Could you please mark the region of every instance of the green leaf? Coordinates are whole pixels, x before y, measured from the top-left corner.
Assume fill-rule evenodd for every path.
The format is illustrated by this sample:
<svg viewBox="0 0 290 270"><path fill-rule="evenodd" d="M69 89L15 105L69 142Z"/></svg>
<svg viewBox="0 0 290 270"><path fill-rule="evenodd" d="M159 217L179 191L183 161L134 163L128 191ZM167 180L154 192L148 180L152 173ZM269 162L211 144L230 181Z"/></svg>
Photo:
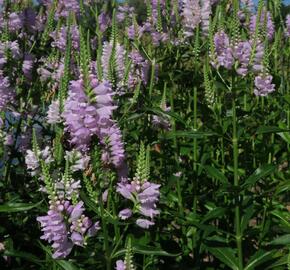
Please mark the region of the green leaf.
<svg viewBox="0 0 290 270"><path fill-rule="evenodd" d="M283 266L281 265L286 265L288 262L288 257L289 255L288 254L282 257L278 260L266 268L266 270L271 269L278 269L275 267Z"/></svg>
<svg viewBox="0 0 290 270"><path fill-rule="evenodd" d="M214 219L215 218L222 217L224 214L226 210L225 208L219 207L217 208L216 208L208 212L202 220L201 223L203 223L207 221L208 220Z"/></svg>
<svg viewBox="0 0 290 270"><path fill-rule="evenodd" d="M275 250L269 251L259 250L251 257L247 265L244 269L245 270L255 270L257 266L269 260L273 259L273 255L277 252Z"/></svg>
<svg viewBox="0 0 290 270"><path fill-rule="evenodd" d="M276 126L262 126L257 129L256 134L274 133L287 132L287 131L289 132L290 130L288 129L282 129Z"/></svg>
<svg viewBox="0 0 290 270"><path fill-rule="evenodd" d="M270 213L276 217L281 220L281 224L282 224L288 228L290 228L289 218L289 214L288 213L286 214L278 210L275 210Z"/></svg>
<svg viewBox="0 0 290 270"><path fill-rule="evenodd" d="M209 132L191 131L170 131L172 132L167 132L165 136L169 139L173 139L174 137L178 137L195 138L203 138L205 137L217 135L216 133Z"/></svg>
<svg viewBox="0 0 290 270"><path fill-rule="evenodd" d="M244 185L243 183L242 187L253 186L258 181L262 178L267 176L272 173L276 170L276 166L271 164L266 164L256 169L254 173L247 179L246 178Z"/></svg>
<svg viewBox="0 0 290 270"><path fill-rule="evenodd" d="M34 263L39 265L43 265L44 261L42 260L41 260L34 255L30 253L21 251L11 250L5 250L4 255L7 256L21 258Z"/></svg>
<svg viewBox="0 0 290 270"><path fill-rule="evenodd" d="M217 247L218 248L209 247L207 248L210 253L221 261L229 267L234 270L239 270L238 263L238 261L236 257L233 249L229 248Z"/></svg>
<svg viewBox="0 0 290 270"><path fill-rule="evenodd" d="M0 213L7 213L16 212L27 211L32 209L40 205L43 201L41 201L35 204L23 203L9 203L2 205L0 205Z"/></svg>
<svg viewBox="0 0 290 270"><path fill-rule="evenodd" d="M56 260L56 263L60 266L65 270L78 270L79 268L75 266L72 262L63 260Z"/></svg>
<svg viewBox="0 0 290 270"><path fill-rule="evenodd" d="M269 243L271 245L289 245L290 243L290 234L286 234L284 235L283 235L274 239L274 240Z"/></svg>
<svg viewBox="0 0 290 270"><path fill-rule="evenodd" d="M132 248L133 253L141 254L146 255L162 256L173 257L179 256L181 254L172 254L165 251L159 248L147 246L138 245L134 245ZM123 250L120 250L114 254L113 253L112 258L122 256L126 253L126 249L121 249Z"/></svg>
<svg viewBox="0 0 290 270"><path fill-rule="evenodd" d="M241 221L241 230L242 232L248 227L249 221L255 213L255 210L254 205L252 205L245 210L245 214L242 216Z"/></svg>
<svg viewBox="0 0 290 270"><path fill-rule="evenodd" d="M228 180L224 174L214 167L207 165L205 166L204 167L204 168L207 174L225 184L228 183Z"/></svg>

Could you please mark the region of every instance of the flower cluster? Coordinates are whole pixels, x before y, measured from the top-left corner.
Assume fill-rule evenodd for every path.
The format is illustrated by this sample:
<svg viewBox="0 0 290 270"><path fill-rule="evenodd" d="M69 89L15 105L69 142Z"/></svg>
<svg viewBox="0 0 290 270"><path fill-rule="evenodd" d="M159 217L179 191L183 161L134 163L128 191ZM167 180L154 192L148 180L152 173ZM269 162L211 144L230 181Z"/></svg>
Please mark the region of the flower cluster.
<svg viewBox="0 0 290 270"><path fill-rule="evenodd" d="M43 233L43 237L42 235L41 238L51 243L54 251L52 258L64 258L69 255L74 245L84 246L86 242L86 238L95 235L100 228L98 222L94 223L87 217L83 214L84 210L82 201L75 205L71 205L69 201L63 201L65 202L57 201L50 201L50 208L46 216L41 216L37 218L41 225Z"/></svg>
<svg viewBox="0 0 290 270"><path fill-rule="evenodd" d="M144 144L141 144L136 173L132 181L127 181L119 182L117 187L117 191L125 198L132 201L134 204L133 209L127 208L124 209L119 212L119 217L124 220L130 218L135 212L139 216L136 221L136 223L139 227L147 229L151 226L155 224L154 219L159 213L159 210L157 210L157 205L156 205L159 200L160 193L159 190L160 185L152 183L148 181L149 173L148 154L149 153L145 154Z"/></svg>

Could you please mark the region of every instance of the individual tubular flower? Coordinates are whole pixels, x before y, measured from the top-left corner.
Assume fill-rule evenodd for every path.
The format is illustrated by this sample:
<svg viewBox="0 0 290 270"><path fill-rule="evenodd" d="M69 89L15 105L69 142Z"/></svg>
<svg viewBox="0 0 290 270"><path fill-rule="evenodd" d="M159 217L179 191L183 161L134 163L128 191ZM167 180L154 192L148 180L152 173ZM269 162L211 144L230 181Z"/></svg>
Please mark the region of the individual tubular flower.
<svg viewBox="0 0 290 270"><path fill-rule="evenodd" d="M254 94L257 96L266 96L274 91L275 91L275 85L271 83L273 78L271 75L265 74L261 74L255 77L255 85Z"/></svg>
<svg viewBox="0 0 290 270"><path fill-rule="evenodd" d="M30 80L32 79L32 72L34 60L34 56L32 54L26 53L24 56L24 62L23 60L22 70L24 74L25 77Z"/></svg>
<svg viewBox="0 0 290 270"><path fill-rule="evenodd" d="M52 102L49 106L49 108L47 114L47 122L50 124L56 124L61 122L60 107L59 100L54 100L56 101L52 101Z"/></svg>
<svg viewBox="0 0 290 270"><path fill-rule="evenodd" d="M266 35L269 40L272 40L274 35L275 29L271 14L269 11L262 10L261 15L261 16L259 19L259 31L266 31ZM257 15L253 15L252 17L251 15L250 21L249 28L252 35L254 35L256 30ZM264 29L264 24L266 23L266 29ZM266 22L265 21L266 19Z"/></svg>
<svg viewBox="0 0 290 270"><path fill-rule="evenodd" d="M214 67L224 66L227 69L231 69L234 63L233 51L230 45L230 40L227 34L223 31L218 31L214 36L214 41L215 55L210 57L212 58L211 63Z"/></svg>
<svg viewBox="0 0 290 270"><path fill-rule="evenodd" d="M4 77L0 69L0 111L8 109L7 108L8 104L13 103L14 101L15 95L15 91L10 85L9 79L8 77Z"/></svg>
<svg viewBox="0 0 290 270"><path fill-rule="evenodd" d="M185 36L188 37L192 36L194 32L194 29L197 27L201 20L201 10L200 5L198 0L183 0L183 7L181 15L182 15L182 19L184 32Z"/></svg>

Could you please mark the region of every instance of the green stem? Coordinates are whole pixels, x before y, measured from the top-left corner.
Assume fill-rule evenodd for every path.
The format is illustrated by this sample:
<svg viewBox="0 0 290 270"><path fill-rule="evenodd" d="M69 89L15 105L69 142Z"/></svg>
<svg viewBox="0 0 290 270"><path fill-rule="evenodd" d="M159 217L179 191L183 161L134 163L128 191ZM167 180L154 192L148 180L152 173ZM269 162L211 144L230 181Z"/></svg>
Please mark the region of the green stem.
<svg viewBox="0 0 290 270"><path fill-rule="evenodd" d="M197 146L198 148L197 139L198 138L194 138L194 142L193 149L194 153L193 154L193 169L195 174L194 178L193 189L194 194L193 207L193 212L196 213L197 201L197 193L196 195L197 182L196 184L197 178L195 177L197 174L197 159L198 151ZM197 131L197 87L194 87L194 101L193 105L194 119L193 128L194 126L194 131Z"/></svg>
<svg viewBox="0 0 290 270"><path fill-rule="evenodd" d="M104 246L106 262L106 270L111 270L111 260L110 255L109 244L108 233L106 219L105 221L104 207L102 199L100 201L101 218L102 222L102 226L104 234Z"/></svg>
<svg viewBox="0 0 290 270"><path fill-rule="evenodd" d="M234 186L237 187L239 186L238 165L238 147L237 128L237 124L236 126L237 121L236 110L235 97L233 97L232 103L233 117L232 121L233 127L233 135L232 139L233 147L234 169ZM242 236L240 222L241 224L240 217L240 207L238 204L235 208L235 228L236 242L238 253L238 260L239 270L243 270L243 260L242 241Z"/></svg>
<svg viewBox="0 0 290 270"><path fill-rule="evenodd" d="M184 211L183 210L183 205L181 193L180 181L181 177L178 177L177 184L177 189L178 201L179 211L180 215L183 215ZM173 139L174 153L175 161L177 165L177 168L180 168L179 167L178 148L176 136L174 135ZM175 84L174 86L170 92L170 102L171 110L174 114L174 94ZM176 130L175 119L172 119L172 130L173 134L177 133L175 132Z"/></svg>
<svg viewBox="0 0 290 270"><path fill-rule="evenodd" d="M151 98L154 84L155 70L155 59L153 59L151 65L151 74L150 79L149 92L149 96L151 100Z"/></svg>

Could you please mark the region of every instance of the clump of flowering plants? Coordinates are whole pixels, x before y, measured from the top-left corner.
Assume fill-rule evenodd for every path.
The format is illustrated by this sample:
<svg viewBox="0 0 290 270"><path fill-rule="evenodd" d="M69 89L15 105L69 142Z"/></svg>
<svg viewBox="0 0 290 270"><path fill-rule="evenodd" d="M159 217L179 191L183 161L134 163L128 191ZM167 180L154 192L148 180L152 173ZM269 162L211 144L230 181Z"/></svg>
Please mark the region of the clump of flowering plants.
<svg viewBox="0 0 290 270"><path fill-rule="evenodd" d="M286 269L290 264L289 164L290 138L290 19L289 8L279 0L258 1L234 0L138 0L130 1L74 0L44 0L34 1L0 0L0 269L113 269L122 270L145 269Z"/></svg>

